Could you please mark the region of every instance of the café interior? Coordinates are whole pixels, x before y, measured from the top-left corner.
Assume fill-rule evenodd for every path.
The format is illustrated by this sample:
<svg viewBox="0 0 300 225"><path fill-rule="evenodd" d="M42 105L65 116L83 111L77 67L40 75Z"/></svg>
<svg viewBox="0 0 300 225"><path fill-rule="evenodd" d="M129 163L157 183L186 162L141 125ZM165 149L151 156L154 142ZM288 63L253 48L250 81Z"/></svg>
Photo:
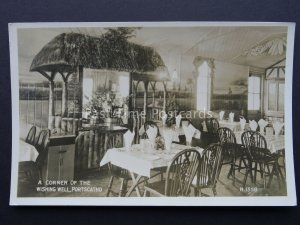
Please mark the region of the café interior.
<svg viewBox="0 0 300 225"><path fill-rule="evenodd" d="M286 196L284 125L284 100L287 35L287 27L271 26L228 27L224 26L188 26L156 27L147 26L143 27L84 27L23 29L18 31L19 61L20 148L18 170L18 197L111 197L198 196ZM62 185L69 189L71 181L87 181L84 191L51 191L51 187ZM45 188L39 191L37 187Z"/></svg>

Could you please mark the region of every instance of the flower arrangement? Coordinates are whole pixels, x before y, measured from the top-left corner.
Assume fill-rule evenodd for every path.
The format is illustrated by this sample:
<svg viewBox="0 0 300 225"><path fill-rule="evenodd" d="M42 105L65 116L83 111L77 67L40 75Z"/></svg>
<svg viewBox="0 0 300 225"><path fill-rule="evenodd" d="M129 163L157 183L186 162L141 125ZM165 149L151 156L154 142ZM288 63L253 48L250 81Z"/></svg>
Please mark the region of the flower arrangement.
<svg viewBox="0 0 300 225"><path fill-rule="evenodd" d="M120 108L124 106L124 104L128 104L130 96L124 97L118 92L114 93L110 91L106 90L98 90L90 97L85 97L89 100L84 106L84 111L90 113L89 117L93 116L105 118L113 117L114 113L115 108Z"/></svg>

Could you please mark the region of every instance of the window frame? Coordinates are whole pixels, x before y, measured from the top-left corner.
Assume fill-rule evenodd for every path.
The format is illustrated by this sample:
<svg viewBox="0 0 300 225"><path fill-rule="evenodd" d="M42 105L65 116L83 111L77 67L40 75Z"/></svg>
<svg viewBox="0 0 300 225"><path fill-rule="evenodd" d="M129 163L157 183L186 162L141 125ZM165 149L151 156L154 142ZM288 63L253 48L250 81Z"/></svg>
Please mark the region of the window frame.
<svg viewBox="0 0 300 225"><path fill-rule="evenodd" d="M261 75L259 74L249 74L248 81L248 89L247 93L248 97L247 102L248 100L247 106L247 110L250 111L261 111L262 109L262 82L263 84L262 80L263 80ZM260 85L259 89L259 93L250 92L249 89L249 79L252 77L258 77L259 79L259 85ZM249 105L249 96L250 98L249 94L252 94L252 96L257 95L259 95L259 108L257 109L253 109L253 106L250 110Z"/></svg>

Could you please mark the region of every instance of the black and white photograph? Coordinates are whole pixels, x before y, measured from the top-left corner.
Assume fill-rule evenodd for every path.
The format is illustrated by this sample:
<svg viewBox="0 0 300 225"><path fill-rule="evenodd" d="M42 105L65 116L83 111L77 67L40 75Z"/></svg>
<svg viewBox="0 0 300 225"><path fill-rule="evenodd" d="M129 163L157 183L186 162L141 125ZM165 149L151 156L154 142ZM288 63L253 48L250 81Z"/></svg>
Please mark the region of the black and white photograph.
<svg viewBox="0 0 300 225"><path fill-rule="evenodd" d="M225 206L240 205L296 205L294 171L292 129L292 83L294 36L295 23L200 22L125 22L119 23L17 23L9 25L12 103L12 164L10 205L186 205L190 206L215 205Z"/></svg>

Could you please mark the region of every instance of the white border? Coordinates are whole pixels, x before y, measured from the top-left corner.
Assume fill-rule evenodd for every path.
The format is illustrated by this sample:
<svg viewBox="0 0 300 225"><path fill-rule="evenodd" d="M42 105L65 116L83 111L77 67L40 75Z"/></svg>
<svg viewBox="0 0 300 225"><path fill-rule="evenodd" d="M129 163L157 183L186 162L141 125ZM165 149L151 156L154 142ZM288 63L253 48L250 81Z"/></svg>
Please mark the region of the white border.
<svg viewBox="0 0 300 225"><path fill-rule="evenodd" d="M97 23L68 22L60 23L56 22L54 23L15 23L9 24L10 63L11 71L12 118L12 155L11 186L10 205L56 205L93 206L97 205L120 206L215 206L293 206L297 205L296 198L294 170L293 153L292 111L292 89L293 59L294 45L295 23L269 22L119 22ZM166 198L162 197L142 198L133 197L125 198L118 198L112 197L108 198L102 197L77 197L67 198L63 197L49 198L45 197L27 198L17 198L17 191L18 165L18 161L19 125L19 90L17 34L17 29L22 28L46 28L81 27L115 27L118 26L126 26L130 27L134 26L153 27L232 27L242 26L244 27L279 26L286 26L288 29L286 61L285 96L285 148L289 150L285 152L286 162L287 196L279 197L273 197L269 196L263 197L213 197L209 198L191 197L170 197Z"/></svg>

